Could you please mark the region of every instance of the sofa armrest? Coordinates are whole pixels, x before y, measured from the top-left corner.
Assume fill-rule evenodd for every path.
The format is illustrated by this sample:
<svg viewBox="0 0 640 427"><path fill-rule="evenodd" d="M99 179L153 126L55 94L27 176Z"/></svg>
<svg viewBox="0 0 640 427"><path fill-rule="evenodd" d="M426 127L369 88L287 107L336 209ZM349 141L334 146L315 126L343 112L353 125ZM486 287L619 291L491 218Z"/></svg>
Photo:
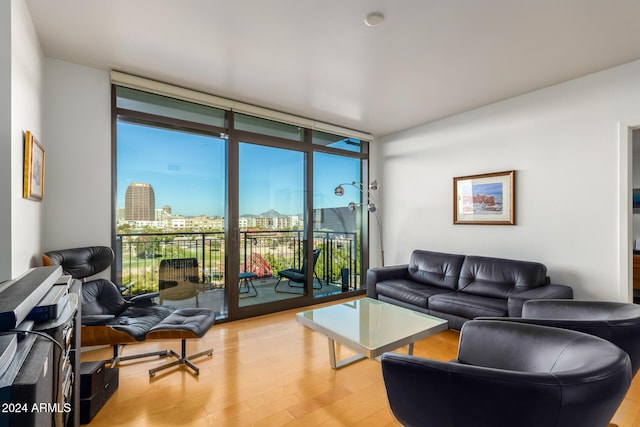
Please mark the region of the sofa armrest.
<svg viewBox="0 0 640 427"><path fill-rule="evenodd" d="M367 270L366 285L366 296L377 300L378 296L376 289L376 284L381 281L406 278L408 274L408 264L394 266L371 268Z"/></svg>
<svg viewBox="0 0 640 427"><path fill-rule="evenodd" d="M571 287L565 285L549 284L508 296L508 315L511 317L521 317L523 304L528 300L539 299L573 299L573 292Z"/></svg>

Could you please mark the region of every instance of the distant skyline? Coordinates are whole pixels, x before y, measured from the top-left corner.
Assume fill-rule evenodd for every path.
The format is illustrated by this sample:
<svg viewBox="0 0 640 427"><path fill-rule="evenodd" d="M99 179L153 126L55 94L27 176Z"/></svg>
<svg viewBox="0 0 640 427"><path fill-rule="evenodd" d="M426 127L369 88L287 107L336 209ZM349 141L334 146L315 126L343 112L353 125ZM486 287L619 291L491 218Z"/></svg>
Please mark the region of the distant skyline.
<svg viewBox="0 0 640 427"><path fill-rule="evenodd" d="M124 198L127 186L133 182L150 184L154 188L157 209L169 204L174 215L193 216L224 216L226 177L226 143L224 139L142 125L118 122L117 186L117 208L124 208ZM274 209L284 215L298 215L304 211L304 153L241 142L239 172L240 200L239 214L244 215L255 215ZM344 207L351 201L358 202L360 195L358 190L350 186L345 186L345 195L341 197L334 196L334 189L339 184L358 180L360 173L359 160L321 153L315 153L314 158L315 183L314 202L315 208Z"/></svg>

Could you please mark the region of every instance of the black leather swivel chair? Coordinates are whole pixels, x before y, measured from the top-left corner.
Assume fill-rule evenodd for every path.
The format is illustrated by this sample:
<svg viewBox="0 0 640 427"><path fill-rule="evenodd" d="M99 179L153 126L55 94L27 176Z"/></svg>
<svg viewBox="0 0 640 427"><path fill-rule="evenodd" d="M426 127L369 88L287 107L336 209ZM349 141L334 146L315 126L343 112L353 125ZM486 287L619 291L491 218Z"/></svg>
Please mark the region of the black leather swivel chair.
<svg viewBox="0 0 640 427"><path fill-rule="evenodd" d="M391 409L398 420L405 426L454 427L605 427L626 395L631 381L631 363L626 353L606 340L576 331L520 323L489 320L473 320L465 323L461 331L458 358L451 363L386 352L382 357L382 370Z"/></svg>
<svg viewBox="0 0 640 427"><path fill-rule="evenodd" d="M574 330L594 335L607 340L618 346L628 354L631 360L633 376L640 370L640 306L635 304L604 301L594 301L551 299L549 300L531 300L524 303L522 313L522 318L500 318L499 320L542 325Z"/></svg>
<svg viewBox="0 0 640 427"><path fill-rule="evenodd" d="M113 357L110 362L114 367L120 361L152 356L166 357L171 355L170 350L165 350L133 355L121 356L121 350L125 344L144 341L148 331L171 314L171 309L153 304L151 300L157 293L140 295L125 299L116 285L111 281L104 279L86 279L110 267L115 256L111 248L102 246L89 247L50 251L43 254L43 264L48 265L61 265L64 273L82 281L81 328L81 346L108 345L113 346Z"/></svg>

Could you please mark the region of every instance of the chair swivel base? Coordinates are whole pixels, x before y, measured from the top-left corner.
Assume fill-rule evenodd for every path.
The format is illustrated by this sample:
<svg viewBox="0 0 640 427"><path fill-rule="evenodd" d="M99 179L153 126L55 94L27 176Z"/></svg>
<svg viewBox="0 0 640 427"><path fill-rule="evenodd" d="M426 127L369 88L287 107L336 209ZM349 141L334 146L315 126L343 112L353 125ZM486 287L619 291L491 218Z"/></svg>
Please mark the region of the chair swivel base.
<svg viewBox="0 0 640 427"><path fill-rule="evenodd" d="M212 348L190 355L186 355L186 338L181 340L182 349L181 354L179 354L172 350L167 350L168 356L176 357L177 360L149 370L149 376L154 377L159 371L176 366L186 366L190 368L196 376L199 375L199 369L191 360L205 355L209 356L213 356L213 350Z"/></svg>
<svg viewBox="0 0 640 427"><path fill-rule="evenodd" d="M172 350L161 350L157 351L124 356L121 355L122 348L124 348L125 344L120 344L118 345L113 345L113 357L107 361L112 367L116 367L120 362L125 361L157 356L161 358L172 356Z"/></svg>

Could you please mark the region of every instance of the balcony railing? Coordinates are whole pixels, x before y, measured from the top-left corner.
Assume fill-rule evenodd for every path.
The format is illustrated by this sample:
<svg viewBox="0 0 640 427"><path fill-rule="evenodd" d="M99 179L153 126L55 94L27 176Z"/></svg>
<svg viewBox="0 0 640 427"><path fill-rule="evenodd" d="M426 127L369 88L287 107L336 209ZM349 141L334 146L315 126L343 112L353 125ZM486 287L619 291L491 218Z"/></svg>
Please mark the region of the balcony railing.
<svg viewBox="0 0 640 427"><path fill-rule="evenodd" d="M160 279L160 266L163 260L188 258L197 260L198 270L198 281L213 287L225 287L225 263L226 247L223 232L184 232L182 233L151 233L117 234L116 254L117 280L125 286L130 286L132 293L150 292L159 290ZM240 272L249 271L261 277L277 276L278 271L289 268L301 268L304 252L303 231L294 231L264 230L262 231L244 231L240 233ZM360 247L356 233L317 231L313 233L313 248L322 249L314 270L325 283L342 283L346 277L348 286L353 290L360 287Z"/></svg>

